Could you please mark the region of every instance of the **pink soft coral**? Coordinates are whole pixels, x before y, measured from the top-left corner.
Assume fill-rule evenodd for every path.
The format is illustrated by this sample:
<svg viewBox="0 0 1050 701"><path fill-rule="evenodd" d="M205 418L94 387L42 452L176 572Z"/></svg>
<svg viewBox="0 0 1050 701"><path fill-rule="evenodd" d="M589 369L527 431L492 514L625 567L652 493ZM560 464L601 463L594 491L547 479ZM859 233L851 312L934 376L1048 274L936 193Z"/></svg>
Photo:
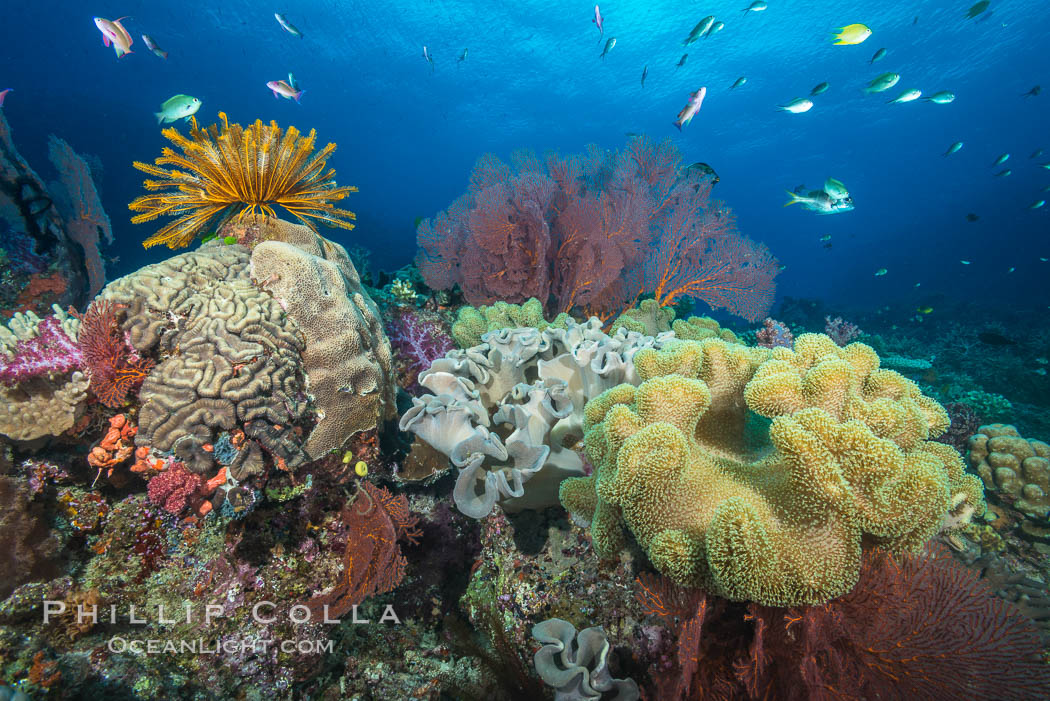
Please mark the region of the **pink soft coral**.
<svg viewBox="0 0 1050 701"><path fill-rule="evenodd" d="M417 380L419 373L429 368L434 360L442 357L454 347L453 341L438 322L415 310L406 308L397 313L393 322L387 330L395 356L399 364L399 376L404 380L402 384L406 391L413 392L419 388Z"/></svg>
<svg viewBox="0 0 1050 701"><path fill-rule="evenodd" d="M50 316L40 321L36 328L37 336L18 341L14 350L14 357L10 358L0 351L0 382L10 387L32 378L47 375L60 375L83 367L84 361L83 355L76 342L65 333L58 318L54 316Z"/></svg>

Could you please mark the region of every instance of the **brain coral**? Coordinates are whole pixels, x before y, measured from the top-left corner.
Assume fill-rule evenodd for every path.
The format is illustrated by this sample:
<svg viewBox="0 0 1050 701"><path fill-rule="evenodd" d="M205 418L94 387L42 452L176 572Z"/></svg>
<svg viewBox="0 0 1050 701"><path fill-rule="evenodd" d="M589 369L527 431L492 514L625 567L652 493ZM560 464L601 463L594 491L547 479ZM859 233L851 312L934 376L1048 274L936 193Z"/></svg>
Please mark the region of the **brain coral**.
<svg viewBox="0 0 1050 701"><path fill-rule="evenodd" d="M829 337L809 334L798 337L793 348L751 348L717 339L669 342L660 350L642 350L633 358L641 384L615 386L586 406L586 451L596 470L592 476L564 481L561 488L562 503L574 514L589 520L597 551L611 556L624 544L622 526L626 524L659 570L680 584L700 586L723 597L777 606L821 603L850 590L858 577L862 540L896 551L915 550L941 529L955 526L984 507L980 481L964 474L962 459L952 448L927 440L943 431L947 415L934 401L922 396L915 384L894 372L878 369L878 355L862 343L839 348Z"/></svg>
<svg viewBox="0 0 1050 701"><path fill-rule="evenodd" d="M261 221L258 235L262 242L254 246L251 258L251 272L254 279L272 293L296 322L307 343L301 353L307 372L308 389L317 408L318 422L306 440L305 449L311 458L318 458L332 450L341 449L351 434L376 427L378 421L396 416L393 358L377 307L362 287L358 274L344 248L315 234L307 227L269 218Z"/></svg>
<svg viewBox="0 0 1050 701"><path fill-rule="evenodd" d="M297 326L270 294L253 284L249 276L250 252L245 246L214 243L143 268L108 285L101 296L127 306L123 329L137 352L162 358L145 380L138 396L142 402L136 444L150 446L159 453L173 451L196 474L214 470L213 454L203 447L216 441L220 434L259 420L276 425L300 422L305 409L304 368L299 356L305 344Z"/></svg>
<svg viewBox="0 0 1050 701"><path fill-rule="evenodd" d="M1027 521L1021 525L1024 532L1042 539L1050 539L1050 445L1041 441L1022 438L1014 426L1001 424L982 425L970 439L969 461L989 491L1025 515Z"/></svg>

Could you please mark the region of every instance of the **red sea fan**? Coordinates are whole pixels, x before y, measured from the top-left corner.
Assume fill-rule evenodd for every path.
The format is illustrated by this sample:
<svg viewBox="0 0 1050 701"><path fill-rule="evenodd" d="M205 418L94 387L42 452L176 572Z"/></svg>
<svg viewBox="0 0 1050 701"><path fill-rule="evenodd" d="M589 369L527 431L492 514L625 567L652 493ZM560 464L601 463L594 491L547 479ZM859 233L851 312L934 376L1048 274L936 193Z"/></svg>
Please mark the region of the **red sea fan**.
<svg viewBox="0 0 1050 701"><path fill-rule="evenodd" d="M364 481L355 499L345 507L342 516L346 526L348 538L343 560L344 566L343 581L329 594L314 598L307 603L312 612L319 614L327 605L327 615L332 618L341 616L370 596L390 591L398 585L403 577L406 560L401 552L398 540L402 537L415 545L422 534L416 527L418 519L411 514L405 495L394 496L386 489Z"/></svg>
<svg viewBox="0 0 1050 701"><path fill-rule="evenodd" d="M692 615L675 604L664 608L677 616L681 678L669 686L675 691L659 698L788 700L954 700L964 698L1026 699L1043 698L1050 685L1050 669L1039 659L1040 643L1034 625L1011 604L994 596L976 573L959 564L939 545L921 554L897 559L880 550L867 552L858 583L851 593L820 606L785 609L750 604L745 608L707 595ZM671 587L658 601L687 601L683 594ZM668 688L668 680L655 680L661 690ZM645 603L648 611L660 613L652 603ZM696 656L696 673L689 674ZM656 591L650 582L644 591Z"/></svg>
<svg viewBox="0 0 1050 701"><path fill-rule="evenodd" d="M669 140L658 144L637 137L623 150L613 152L590 146L585 154L563 157L551 153L543 162L529 153L516 155L514 170L492 156L483 156L474 167L468 191L443 212L419 225L417 266L429 286L444 290L458 284L466 300L476 306L501 300L515 303L536 296L550 313L563 311L608 318L634 302L642 293L653 293L660 305L670 305L687 296L753 320L762 317L772 304L777 263L766 247L739 234L728 208L710 198L712 182L701 169L680 168L680 156Z"/></svg>
<svg viewBox="0 0 1050 701"><path fill-rule="evenodd" d="M154 365L154 360L141 357L126 341L122 333L118 313L124 306L105 299L96 299L89 307L81 319L78 341L90 380L90 389L103 405L116 409L123 404L129 392L138 387Z"/></svg>
<svg viewBox="0 0 1050 701"><path fill-rule="evenodd" d="M973 571L956 562L941 546L931 546L925 553L897 560L880 550L867 553L860 579L852 592L825 605L790 610L751 606L755 619L765 623L760 655L751 653L755 672L743 675L749 686L790 699L924 699L952 701L962 698L1029 699L1042 697L1050 687L1050 670L1039 658L1040 642L1034 626L1013 605L994 596Z"/></svg>

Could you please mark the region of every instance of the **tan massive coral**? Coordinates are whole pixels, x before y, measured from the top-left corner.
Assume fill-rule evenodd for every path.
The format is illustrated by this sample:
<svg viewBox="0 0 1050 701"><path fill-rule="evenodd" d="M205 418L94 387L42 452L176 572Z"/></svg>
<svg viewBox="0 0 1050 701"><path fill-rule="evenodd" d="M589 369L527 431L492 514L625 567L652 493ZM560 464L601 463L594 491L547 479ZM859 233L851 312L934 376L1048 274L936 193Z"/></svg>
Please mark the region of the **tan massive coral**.
<svg viewBox="0 0 1050 701"><path fill-rule="evenodd" d="M310 458L319 458L329 451L341 449L353 433L374 428L378 422L395 416L395 385L391 349L375 304L363 289L358 274L343 247L319 236L307 227L267 218L258 225L259 242L251 252L251 273L256 282L270 291L300 328L306 343L300 354L306 370L308 390L317 409L319 421L304 443Z"/></svg>
<svg viewBox="0 0 1050 701"><path fill-rule="evenodd" d="M969 461L989 492L998 501L1014 508L1026 516L1020 528L1024 534L1045 541L1050 540L1050 445L1042 441L1023 438L1014 426L1005 424L988 424L980 427L977 433L969 439Z"/></svg>
<svg viewBox="0 0 1050 701"><path fill-rule="evenodd" d="M394 390L389 346L373 303L363 289L344 249L301 226L262 218L223 232L243 242L227 245L225 236L192 251L146 267L107 286L101 295L127 306L123 326L137 352L158 357L158 365L142 384L138 442L160 453L173 452L195 472L209 472L215 467L209 446L223 434L239 428L288 468L342 447L349 436L393 415ZM258 471L259 459L253 460L230 471ZM306 436L296 437L295 426L308 429Z"/></svg>

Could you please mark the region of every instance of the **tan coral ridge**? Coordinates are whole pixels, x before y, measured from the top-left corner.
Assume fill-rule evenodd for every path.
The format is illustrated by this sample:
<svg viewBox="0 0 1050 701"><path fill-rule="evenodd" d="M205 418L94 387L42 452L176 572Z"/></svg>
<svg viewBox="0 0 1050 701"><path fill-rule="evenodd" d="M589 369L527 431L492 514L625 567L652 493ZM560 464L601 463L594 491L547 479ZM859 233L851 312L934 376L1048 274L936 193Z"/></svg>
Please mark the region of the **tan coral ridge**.
<svg viewBox="0 0 1050 701"><path fill-rule="evenodd" d="M629 528L659 570L678 583L700 587L727 598L783 607L821 603L850 590L858 578L862 545L879 545L895 552L916 550L938 531L957 526L985 508L980 481L965 474L961 456L950 447L929 441L947 426L947 415L937 403L921 394L916 384L895 372L879 369L879 359L870 347L857 343L841 348L825 335L803 334L792 348L752 348L718 339L670 342L660 350L642 350L633 359L642 384L614 387L586 405L585 443L595 474L563 482L560 500L575 515L589 520L597 553L610 557L624 546L623 526Z"/></svg>
<svg viewBox="0 0 1050 701"><path fill-rule="evenodd" d="M1026 516L1020 525L1023 533L1040 540L1050 540L1050 455L1050 445L1042 441L1023 438L1014 426L1005 424L990 424L979 427L977 433L969 439L969 461L990 492Z"/></svg>

